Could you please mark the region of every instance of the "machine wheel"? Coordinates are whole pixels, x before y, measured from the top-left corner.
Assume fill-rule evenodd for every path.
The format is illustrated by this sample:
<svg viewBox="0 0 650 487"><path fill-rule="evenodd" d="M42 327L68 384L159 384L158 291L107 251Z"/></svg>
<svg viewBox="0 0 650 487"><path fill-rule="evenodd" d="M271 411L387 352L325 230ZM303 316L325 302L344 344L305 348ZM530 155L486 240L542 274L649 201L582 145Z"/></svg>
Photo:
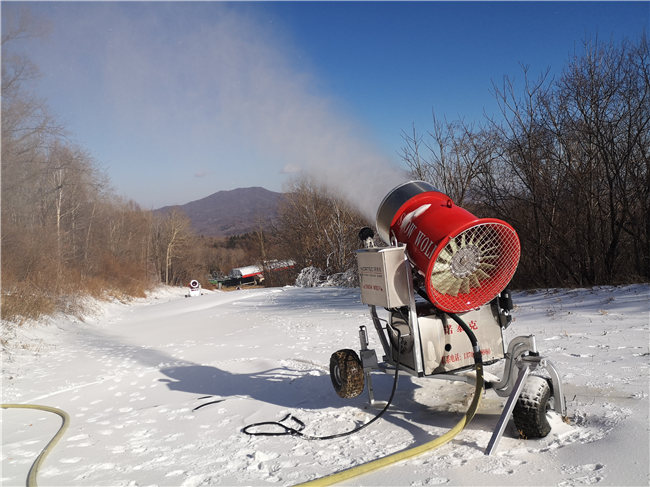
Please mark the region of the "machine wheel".
<svg viewBox="0 0 650 487"><path fill-rule="evenodd" d="M330 375L333 386L337 394L343 398L353 398L359 396L362 392L364 388L364 373L361 361L355 351L348 349L344 349L333 353L330 359Z"/></svg>
<svg viewBox="0 0 650 487"><path fill-rule="evenodd" d="M547 417L547 412L549 408L552 395L551 387L546 379L536 376L529 376L526 382L519 398L513 410L513 419L516 427L519 433L522 438L543 438L552 430Z"/></svg>

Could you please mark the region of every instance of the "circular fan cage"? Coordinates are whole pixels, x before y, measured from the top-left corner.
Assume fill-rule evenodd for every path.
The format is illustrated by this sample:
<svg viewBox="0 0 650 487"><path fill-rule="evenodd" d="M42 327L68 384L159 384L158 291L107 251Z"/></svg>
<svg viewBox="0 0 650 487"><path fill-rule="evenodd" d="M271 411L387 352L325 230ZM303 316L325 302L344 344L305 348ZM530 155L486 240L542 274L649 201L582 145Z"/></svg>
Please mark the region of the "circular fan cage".
<svg viewBox="0 0 650 487"><path fill-rule="evenodd" d="M456 235L440 242L431 260L426 287L427 293L435 305L447 312L464 312L479 307L493 299L507 286L515 272L520 256L519 240L514 229L505 223L489 222L472 226Z"/></svg>

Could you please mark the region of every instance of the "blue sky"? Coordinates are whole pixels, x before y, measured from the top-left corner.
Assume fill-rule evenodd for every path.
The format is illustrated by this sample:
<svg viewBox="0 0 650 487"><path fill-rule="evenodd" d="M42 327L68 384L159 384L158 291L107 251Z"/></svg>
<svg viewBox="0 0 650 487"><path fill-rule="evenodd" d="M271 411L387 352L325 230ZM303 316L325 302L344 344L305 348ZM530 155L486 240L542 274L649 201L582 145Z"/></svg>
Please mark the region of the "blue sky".
<svg viewBox="0 0 650 487"><path fill-rule="evenodd" d="M3 28L9 11L25 7L48 23L49 36L15 44L12 49L26 53L40 68L42 77L29 87L42 96L70 133L70 138L88 151L107 173L116 192L149 208L185 203L221 190L259 185L278 192L300 169L345 192L358 192L358 188L376 188L380 192L395 185L401 165L402 132L414 126L423 132L431 128L431 113L450 119L481 120L483 113L497 113L492 87L506 76L521 80L523 63L535 75L549 68L558 75L574 52L579 54L583 40L597 38L603 41L637 40L650 23L650 2L244 2L2 2Z"/></svg>

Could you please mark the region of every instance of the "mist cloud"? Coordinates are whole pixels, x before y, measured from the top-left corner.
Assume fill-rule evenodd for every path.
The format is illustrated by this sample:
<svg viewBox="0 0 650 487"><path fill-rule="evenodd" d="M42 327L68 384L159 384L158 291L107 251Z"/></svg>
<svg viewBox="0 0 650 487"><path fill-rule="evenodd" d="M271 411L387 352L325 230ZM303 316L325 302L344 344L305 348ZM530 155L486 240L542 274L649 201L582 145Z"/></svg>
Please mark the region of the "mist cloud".
<svg viewBox="0 0 650 487"><path fill-rule="evenodd" d="M380 201L390 189L404 180L404 173L364 138L364 129L332 102L333 98L317 91L318 83L308 72L301 72L293 61L296 52L287 41L265 28L259 21L239 15L224 7L215 22L189 30L179 24L179 31L169 33L162 39L174 39L167 43L151 43L166 27L153 19L137 26L131 21L122 24L115 37L106 70L115 102L132 116L145 118L148 125L178 124L180 133L191 131L191 138L220 138L257 154L277 166L276 173L305 173L349 201L372 222Z"/></svg>

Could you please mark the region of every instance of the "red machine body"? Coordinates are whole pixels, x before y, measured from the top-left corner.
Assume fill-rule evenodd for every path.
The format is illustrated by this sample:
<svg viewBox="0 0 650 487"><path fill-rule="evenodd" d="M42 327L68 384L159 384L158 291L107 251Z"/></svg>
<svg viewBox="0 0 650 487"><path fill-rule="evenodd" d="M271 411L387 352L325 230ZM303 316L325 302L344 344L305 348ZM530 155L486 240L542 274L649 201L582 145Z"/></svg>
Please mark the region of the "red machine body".
<svg viewBox="0 0 650 487"><path fill-rule="evenodd" d="M378 213L377 225L381 235L406 245L408 258L425 279L425 289L432 303L444 311L458 313L477 308L493 299L506 287L514 275L520 256L520 243L515 230L504 221L490 218L480 219L468 211L454 204L448 196L436 190L427 183L417 181L397 187L385 199Z"/></svg>

